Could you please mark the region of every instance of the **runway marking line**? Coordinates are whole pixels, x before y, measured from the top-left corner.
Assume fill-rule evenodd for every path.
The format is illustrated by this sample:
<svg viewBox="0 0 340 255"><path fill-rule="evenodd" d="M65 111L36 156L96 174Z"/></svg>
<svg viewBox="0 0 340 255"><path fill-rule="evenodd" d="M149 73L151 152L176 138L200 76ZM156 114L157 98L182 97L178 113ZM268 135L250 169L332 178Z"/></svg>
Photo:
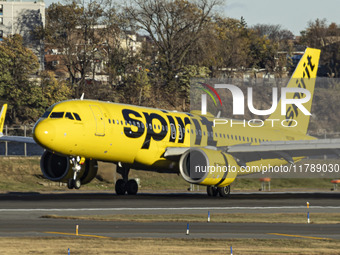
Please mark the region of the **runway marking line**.
<svg viewBox="0 0 340 255"><path fill-rule="evenodd" d="M291 237L304 238L308 239L323 240L332 240L331 238L327 238L317 237L309 236L293 235L288 234L274 233L268 233L269 235L273 235L282 236Z"/></svg>
<svg viewBox="0 0 340 255"><path fill-rule="evenodd" d="M79 234L77 235L73 233L69 233L57 232L43 232L49 234L65 235L77 236L88 237L101 238L105 239L104 238L106 239L111 237L101 236L95 235L91 235Z"/></svg>

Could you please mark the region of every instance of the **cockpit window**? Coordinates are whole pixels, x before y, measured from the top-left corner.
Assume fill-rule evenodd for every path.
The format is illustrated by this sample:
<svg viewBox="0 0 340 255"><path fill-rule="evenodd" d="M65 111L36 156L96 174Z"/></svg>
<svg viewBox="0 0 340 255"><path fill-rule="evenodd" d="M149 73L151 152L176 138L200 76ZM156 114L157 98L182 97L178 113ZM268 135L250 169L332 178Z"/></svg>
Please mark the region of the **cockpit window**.
<svg viewBox="0 0 340 255"><path fill-rule="evenodd" d="M50 116L50 118L63 118L64 112L52 112Z"/></svg>
<svg viewBox="0 0 340 255"><path fill-rule="evenodd" d="M76 119L76 120L81 121L81 119L79 115L77 113L73 113L73 114Z"/></svg>
<svg viewBox="0 0 340 255"><path fill-rule="evenodd" d="M51 111L46 111L42 116L42 118L48 118L49 114L50 116Z"/></svg>
<svg viewBox="0 0 340 255"><path fill-rule="evenodd" d="M72 114L73 113L67 112L65 116L65 118L67 118L73 120L74 120L74 118Z"/></svg>

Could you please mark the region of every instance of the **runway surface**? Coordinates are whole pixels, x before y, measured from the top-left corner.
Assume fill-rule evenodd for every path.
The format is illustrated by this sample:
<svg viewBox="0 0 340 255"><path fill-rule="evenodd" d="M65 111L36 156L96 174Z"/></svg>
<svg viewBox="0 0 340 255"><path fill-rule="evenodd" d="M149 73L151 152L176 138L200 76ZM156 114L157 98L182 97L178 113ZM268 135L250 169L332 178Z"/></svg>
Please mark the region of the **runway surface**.
<svg viewBox="0 0 340 255"><path fill-rule="evenodd" d="M209 198L203 193L149 194L140 194L136 196L118 196L107 193L71 193L38 194L30 193L18 193L0 194L0 237L11 236L15 237L22 236L72 236L75 232L75 226L79 224L79 234L87 236L94 236L99 238L116 237L149 237L160 238L164 237L183 238L304 238L321 239L325 238L340 239L340 219L338 224L288 224L276 223L272 224L262 223L190 223L190 235L186 235L187 224L183 222L110 222L52 219L40 218L44 215L58 215L63 216L133 214L206 214L209 210L212 215L216 213L231 213L255 213L268 213L269 218L271 213L290 212L300 212L307 213L306 201L310 204L309 211L311 215L316 212L323 213L340 212L340 192L329 193L235 193L228 199L218 198Z"/></svg>

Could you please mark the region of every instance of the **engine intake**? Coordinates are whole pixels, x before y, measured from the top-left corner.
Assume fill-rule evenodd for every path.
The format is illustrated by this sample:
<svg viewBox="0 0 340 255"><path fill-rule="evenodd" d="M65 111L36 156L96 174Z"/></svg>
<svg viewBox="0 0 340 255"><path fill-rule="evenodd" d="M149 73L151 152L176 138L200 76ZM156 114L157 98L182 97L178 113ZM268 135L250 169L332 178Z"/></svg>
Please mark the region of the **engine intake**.
<svg viewBox="0 0 340 255"><path fill-rule="evenodd" d="M72 162L68 156L54 154L49 151L45 151L41 158L40 164L42 173L43 173L44 177L52 181L61 182L66 182L73 177ZM81 165L81 169L78 176L82 184L86 184L90 182L97 174L98 169L98 165L96 160L92 160L86 159L83 165Z"/></svg>

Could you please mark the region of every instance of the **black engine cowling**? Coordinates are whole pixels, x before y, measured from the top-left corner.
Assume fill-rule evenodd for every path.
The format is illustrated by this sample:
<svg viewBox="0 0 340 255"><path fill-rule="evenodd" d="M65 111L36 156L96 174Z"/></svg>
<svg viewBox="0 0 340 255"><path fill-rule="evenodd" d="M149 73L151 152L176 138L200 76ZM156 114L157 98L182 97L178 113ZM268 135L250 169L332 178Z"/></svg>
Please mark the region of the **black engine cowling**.
<svg viewBox="0 0 340 255"><path fill-rule="evenodd" d="M54 154L48 151L45 151L41 158L40 164L42 173L43 173L44 177L52 181L61 182L66 182L73 177L72 162L70 158L71 157ZM98 169L98 165L96 160L92 160L86 159L83 165L81 165L81 169L79 173L78 172L78 177L82 184L86 184L93 180L97 174Z"/></svg>
<svg viewBox="0 0 340 255"><path fill-rule="evenodd" d="M233 157L229 154L220 151L204 148L192 148L184 153L181 157L179 165L180 169L180 173L185 180L190 183L211 186L215 186L222 187L227 186L234 181L236 177L239 170L239 166Z"/></svg>

